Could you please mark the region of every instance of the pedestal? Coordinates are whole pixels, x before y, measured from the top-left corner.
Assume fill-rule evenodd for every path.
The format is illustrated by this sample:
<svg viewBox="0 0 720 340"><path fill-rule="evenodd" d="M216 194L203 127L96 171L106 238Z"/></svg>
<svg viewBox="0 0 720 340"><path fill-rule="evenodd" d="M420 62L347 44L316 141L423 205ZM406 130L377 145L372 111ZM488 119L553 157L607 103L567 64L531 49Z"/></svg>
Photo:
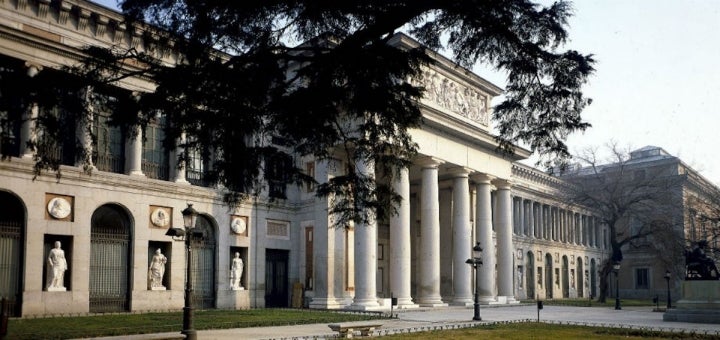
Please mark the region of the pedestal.
<svg viewBox="0 0 720 340"><path fill-rule="evenodd" d="M683 281L681 287L681 299L676 302L677 308L668 310L663 316L664 321L688 322L693 323L705 323L720 324L720 281Z"/></svg>

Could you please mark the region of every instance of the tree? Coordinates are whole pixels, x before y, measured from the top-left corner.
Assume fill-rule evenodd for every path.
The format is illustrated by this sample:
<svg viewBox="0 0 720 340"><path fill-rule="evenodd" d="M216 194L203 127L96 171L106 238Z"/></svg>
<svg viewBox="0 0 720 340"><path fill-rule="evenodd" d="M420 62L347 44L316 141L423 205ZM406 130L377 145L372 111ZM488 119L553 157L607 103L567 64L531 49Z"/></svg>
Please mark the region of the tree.
<svg viewBox="0 0 720 340"><path fill-rule="evenodd" d="M166 147L173 147L183 132L187 137L186 149L201 146L214 155L212 178L228 190L228 201L233 202L261 188L263 165L278 154L308 155L320 160L344 158L345 173L318 187L318 194L339 197L333 209L344 220L364 221L367 211L390 212L389 203L400 199L388 187L367 185L373 181L354 169L357 161L374 161L386 174L394 174L398 168L409 164L417 149L407 130L422 123L418 100L425 90L407 81L431 61L424 47L405 50L388 45L393 34L403 29L431 50L446 49L461 66L468 67L482 61L508 73L505 101L495 107L493 116L499 132L498 141L505 152L522 142L551 159L564 160L569 156L564 140L569 133L589 127L579 116L590 100L583 96L581 88L593 71L593 57L559 49L567 40L567 20L572 11L569 1L559 1L546 7L524 0L471 2L428 0L380 1L354 0L330 2L305 1L127 0L120 1L129 25L139 25L162 46L173 46L179 59L171 64L143 51L90 48L84 65L73 70L80 84L87 84L96 93L117 92L112 85L127 77L150 77L157 86L153 93L117 94L127 100L107 101L114 123L133 132L132 126L144 125L160 111L167 117ZM298 168L287 168L287 182L309 181ZM44 161L40 168L57 169L56 162Z"/></svg>
<svg viewBox="0 0 720 340"><path fill-rule="evenodd" d="M658 162L656 158L649 161L630 156L630 152L619 148L616 143L609 143L608 148L611 157L603 160L599 155L598 148L589 148L573 157L581 163L566 170L562 176L569 182L563 193L566 202L589 208L593 213L608 229L608 240L612 256L601 265L600 274L600 290L599 301L604 302L608 291L608 279L615 263L620 263L623 259L623 252L642 251L655 253L661 262L675 265L680 251L674 241L682 238L682 226L684 221L683 208L683 189L684 177L678 174L677 158L670 156Z"/></svg>

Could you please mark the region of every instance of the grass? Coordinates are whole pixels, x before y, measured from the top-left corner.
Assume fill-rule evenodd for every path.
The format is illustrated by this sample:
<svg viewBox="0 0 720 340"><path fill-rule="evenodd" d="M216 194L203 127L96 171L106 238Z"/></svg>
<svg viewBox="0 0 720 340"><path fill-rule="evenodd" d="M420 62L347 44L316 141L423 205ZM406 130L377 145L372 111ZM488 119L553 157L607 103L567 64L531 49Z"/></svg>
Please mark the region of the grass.
<svg viewBox="0 0 720 340"><path fill-rule="evenodd" d="M59 339L167 332L179 332L182 328L182 312L170 312L166 313L128 314L101 315L78 317L44 318L30 319L11 319L8 328L8 339ZM324 323L378 319L380 315L364 314L356 314L310 310L276 309L252 309L248 310L208 310L195 312L194 325L196 330L271 326L301 324Z"/></svg>
<svg viewBox="0 0 720 340"><path fill-rule="evenodd" d="M615 304L615 298L607 298L605 303L601 303L596 300L582 299L568 299L548 300L544 300L544 305L549 306L567 306L590 307L609 307L614 308ZM621 299L621 306L628 307L654 307L652 300L630 299ZM536 300L522 300L521 303L528 303L532 304L536 303Z"/></svg>
<svg viewBox="0 0 720 340"><path fill-rule="evenodd" d="M623 339L718 339L717 336L694 334L677 334L665 332L611 328L605 328L582 326L561 325L529 322L519 323L486 325L478 327L454 330L424 332L384 336L382 340L391 339L480 339L486 340L501 339L505 340L526 339L548 340L579 339L587 340L600 339L604 340Z"/></svg>

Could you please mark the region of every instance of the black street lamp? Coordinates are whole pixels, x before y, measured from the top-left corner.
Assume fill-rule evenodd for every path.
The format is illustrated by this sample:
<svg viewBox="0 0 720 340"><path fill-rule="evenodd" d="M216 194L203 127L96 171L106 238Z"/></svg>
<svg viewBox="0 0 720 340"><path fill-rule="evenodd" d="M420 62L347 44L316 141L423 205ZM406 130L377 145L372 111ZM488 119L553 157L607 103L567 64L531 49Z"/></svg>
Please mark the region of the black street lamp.
<svg viewBox="0 0 720 340"><path fill-rule="evenodd" d="M183 314L183 329L180 333L185 335L187 340L197 340L197 333L194 327L194 311L191 294L193 290L191 277L192 269L192 243L194 239L202 239L202 232L197 232L193 231L196 223L198 213L192 206L192 204L188 204L188 207L181 212L183 216L184 225L184 229L176 228L170 228L166 234L168 236L184 239L186 250L186 278Z"/></svg>
<svg viewBox="0 0 720 340"><path fill-rule="evenodd" d="M667 309L669 310L671 307L671 299L670 284L671 272L668 270L666 270L664 277L667 283Z"/></svg>
<svg viewBox="0 0 720 340"><path fill-rule="evenodd" d="M619 278L620 262L615 262L613 265L613 272L615 273L616 279L616 293L615 310L620 310L622 309L620 304L619 291Z"/></svg>
<svg viewBox="0 0 720 340"><path fill-rule="evenodd" d="M477 242L475 246L472 249L473 253L471 258L465 261L473 267L475 276L477 282L477 269L479 265L482 265L482 259L481 257L483 249L480 247L480 242ZM473 320L477 321L481 321L480 312L479 295L476 281L475 285L474 296L474 313Z"/></svg>

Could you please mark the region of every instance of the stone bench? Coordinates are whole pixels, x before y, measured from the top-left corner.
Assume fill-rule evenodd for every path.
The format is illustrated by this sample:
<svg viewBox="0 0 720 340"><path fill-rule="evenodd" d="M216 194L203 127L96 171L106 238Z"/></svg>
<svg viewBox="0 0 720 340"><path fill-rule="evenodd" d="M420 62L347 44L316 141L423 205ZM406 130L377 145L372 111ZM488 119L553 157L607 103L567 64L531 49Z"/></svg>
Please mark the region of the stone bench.
<svg viewBox="0 0 720 340"><path fill-rule="evenodd" d="M379 323L375 322L373 323L352 323L330 324L328 326L332 331L338 332L341 338L352 338L354 331L359 331L362 336L371 336L373 331L383 325Z"/></svg>

